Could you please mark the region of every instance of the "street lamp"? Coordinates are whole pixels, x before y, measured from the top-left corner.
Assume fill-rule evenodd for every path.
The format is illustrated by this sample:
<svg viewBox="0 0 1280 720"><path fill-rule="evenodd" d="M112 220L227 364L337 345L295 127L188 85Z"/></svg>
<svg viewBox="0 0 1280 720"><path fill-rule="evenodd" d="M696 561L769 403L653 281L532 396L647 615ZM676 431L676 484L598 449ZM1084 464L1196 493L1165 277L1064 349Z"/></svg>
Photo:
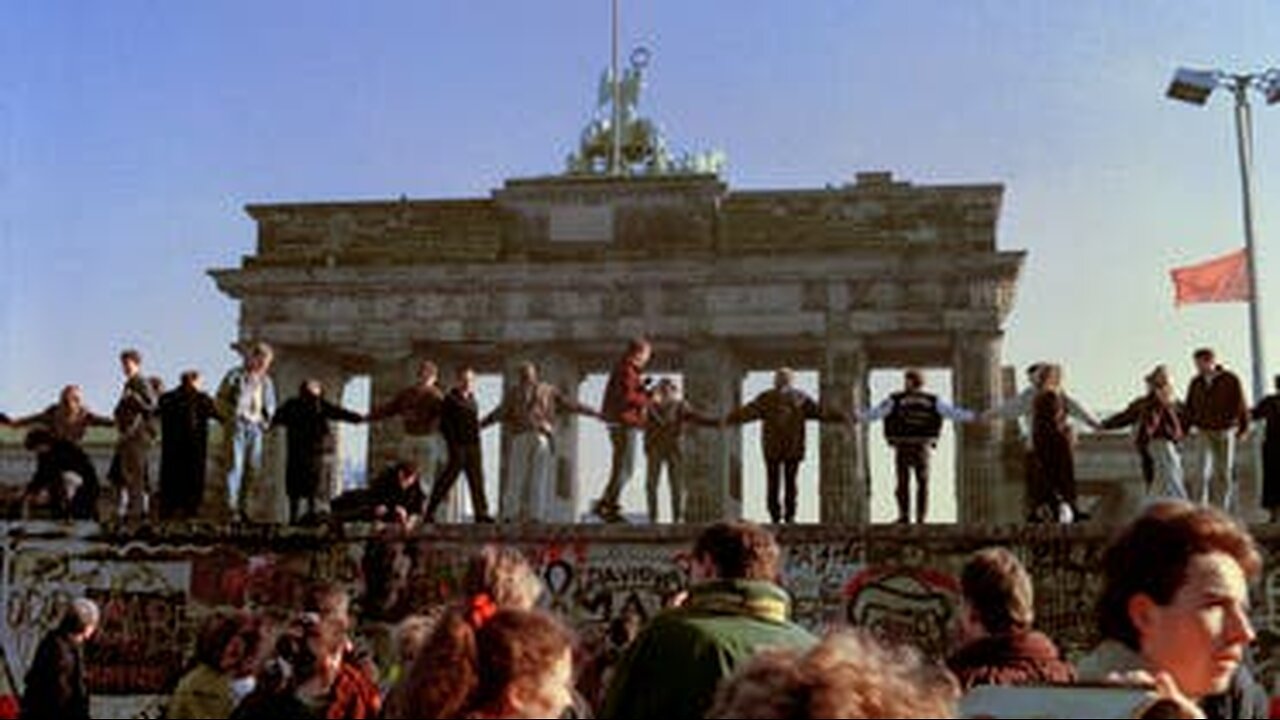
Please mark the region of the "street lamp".
<svg viewBox="0 0 1280 720"><path fill-rule="evenodd" d="M1235 99L1235 121L1242 188L1242 205L1249 287L1250 291L1249 308L1253 390L1255 400L1265 395L1265 366L1263 354L1259 294L1255 248L1253 208L1252 167L1252 121L1248 92L1251 87L1260 92L1268 104L1280 103L1280 69L1272 68L1257 73L1231 74L1216 70L1178 68L1165 94L1170 98L1196 105L1204 105L1213 91L1220 87L1230 89Z"/></svg>

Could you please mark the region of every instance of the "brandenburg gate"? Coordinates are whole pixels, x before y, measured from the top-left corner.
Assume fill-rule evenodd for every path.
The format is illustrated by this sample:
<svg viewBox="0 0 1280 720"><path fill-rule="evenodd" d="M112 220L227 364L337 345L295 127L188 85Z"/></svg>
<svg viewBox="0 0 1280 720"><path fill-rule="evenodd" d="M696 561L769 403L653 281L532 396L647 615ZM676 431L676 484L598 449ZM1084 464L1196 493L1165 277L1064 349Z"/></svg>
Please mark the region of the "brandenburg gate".
<svg viewBox="0 0 1280 720"><path fill-rule="evenodd" d="M914 185L881 173L861 173L848 185L810 189L733 190L712 173L667 172L634 175L574 174L511 180L485 198L251 205L246 209L257 224L257 251L236 268L211 271L220 289L241 302L240 337L268 341L277 348L276 384L288 396L304 377L320 377L328 388L341 388L352 375L370 375L374 404L411 382L418 358L436 359L446 380L460 363L511 378L516 364L533 359L547 379L574 396L587 373L607 371L632 335L653 340L657 370L682 372L688 399L708 412L725 412L739 402L745 372L782 366L818 370L822 403L845 410L866 405L870 370L911 366L952 369L956 402L975 408L991 407L1000 396L1002 329L1012 303L1024 253L998 250L995 237L1003 187L996 185ZM1021 480L1004 472L1004 435L999 425L958 426L958 507L961 522L1016 521L1021 513ZM822 523L855 524L869 521L867 430L823 425L820 444L820 516ZM743 497L741 432L734 428L693 434L689 439L690 518L703 521L739 515ZM576 419L568 418L558 429L557 518L571 522L579 503ZM386 459L398 440L398 424L382 423L371 427L370 467Z"/></svg>

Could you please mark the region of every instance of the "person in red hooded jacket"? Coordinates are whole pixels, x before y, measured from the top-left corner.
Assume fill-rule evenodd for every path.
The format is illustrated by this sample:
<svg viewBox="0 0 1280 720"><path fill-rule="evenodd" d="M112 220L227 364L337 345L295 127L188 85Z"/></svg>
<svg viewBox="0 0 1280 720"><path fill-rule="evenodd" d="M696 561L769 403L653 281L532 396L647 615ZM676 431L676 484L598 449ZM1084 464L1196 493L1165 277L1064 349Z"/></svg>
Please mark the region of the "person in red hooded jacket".
<svg viewBox="0 0 1280 720"><path fill-rule="evenodd" d="M651 358L652 346L646 339L637 338L630 341L626 352L614 368L608 380L602 404L602 414L608 426L612 452L610 479L602 497L595 502L593 509L596 515L608 522L622 521L619 499L626 484L634 473L651 395L641 374Z"/></svg>

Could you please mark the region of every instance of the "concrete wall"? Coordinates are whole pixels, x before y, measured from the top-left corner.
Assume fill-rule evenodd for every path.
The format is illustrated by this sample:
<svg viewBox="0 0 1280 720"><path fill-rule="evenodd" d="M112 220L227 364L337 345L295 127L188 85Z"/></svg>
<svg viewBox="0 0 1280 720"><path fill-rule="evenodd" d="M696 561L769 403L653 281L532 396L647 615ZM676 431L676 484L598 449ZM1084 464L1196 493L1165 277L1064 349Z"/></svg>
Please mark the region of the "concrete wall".
<svg viewBox="0 0 1280 720"><path fill-rule="evenodd" d="M0 526L4 530L3 623L3 649L13 674L20 678L42 633L51 627L68 598L85 592L105 603L102 634L88 653L89 679L101 707L131 712L141 709L183 662L195 628L211 611L247 607L280 617L298 607L305 584L315 578L331 578L347 585L361 598L362 634L369 639L385 638L388 625L408 612L430 609L455 598L465 557L484 541L511 542L526 552L548 584L547 606L574 625L588 643L600 637L609 620L630 607L647 617L658 610L664 597L687 584L687 552L697 528L536 527L523 529L447 526L392 541L363 531L343 534L265 526L237 536L207 528L170 528L143 536L102 536L89 526L73 530L31 524ZM873 627L939 655L948 651L956 607L957 574L968 552L994 543L1010 546L1024 559L1036 580L1039 623L1073 656L1094 643L1091 613L1099 578L1095 572L1106 534L1099 528L1030 527L974 529L950 527L850 529L795 527L782 529L785 582L794 597L796 618L813 629L850 622ZM1270 658L1280 626L1280 530L1259 528L1259 538L1266 549L1267 571L1256 589L1254 609L1261 636L1259 658L1269 687L1273 676ZM375 587L376 602L363 596Z"/></svg>

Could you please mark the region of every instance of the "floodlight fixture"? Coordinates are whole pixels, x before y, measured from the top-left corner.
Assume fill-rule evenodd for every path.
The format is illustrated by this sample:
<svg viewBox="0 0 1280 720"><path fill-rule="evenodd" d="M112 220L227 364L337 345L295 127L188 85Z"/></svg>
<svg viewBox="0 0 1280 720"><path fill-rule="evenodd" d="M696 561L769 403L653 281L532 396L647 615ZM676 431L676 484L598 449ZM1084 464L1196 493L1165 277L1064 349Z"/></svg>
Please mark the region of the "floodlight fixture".
<svg viewBox="0 0 1280 720"><path fill-rule="evenodd" d="M1276 68L1271 68L1260 77L1259 86L1266 100L1267 104L1272 105L1280 103L1280 69Z"/></svg>
<svg viewBox="0 0 1280 720"><path fill-rule="evenodd" d="M1183 68L1178 68L1166 92L1166 97L1197 105L1204 105L1213 91L1221 82L1222 77L1220 72Z"/></svg>

